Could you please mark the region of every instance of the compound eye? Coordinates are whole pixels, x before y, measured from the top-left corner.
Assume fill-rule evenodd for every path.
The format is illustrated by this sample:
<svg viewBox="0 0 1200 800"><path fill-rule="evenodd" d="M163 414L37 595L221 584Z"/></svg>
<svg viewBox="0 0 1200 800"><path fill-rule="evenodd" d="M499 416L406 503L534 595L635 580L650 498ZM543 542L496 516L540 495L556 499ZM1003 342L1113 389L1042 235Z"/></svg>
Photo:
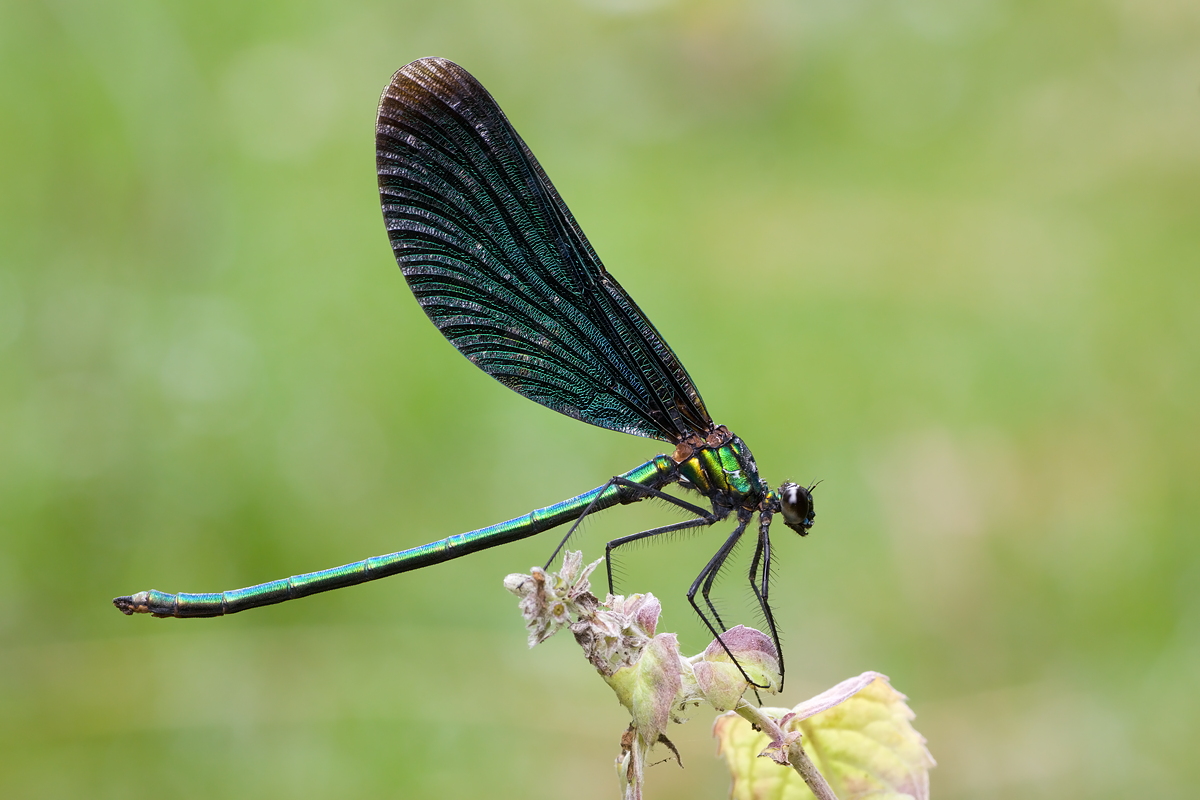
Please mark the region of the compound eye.
<svg viewBox="0 0 1200 800"><path fill-rule="evenodd" d="M801 535L806 535L814 522L815 515L812 495L809 489L794 483L789 482L782 485L779 490L781 512L787 525Z"/></svg>

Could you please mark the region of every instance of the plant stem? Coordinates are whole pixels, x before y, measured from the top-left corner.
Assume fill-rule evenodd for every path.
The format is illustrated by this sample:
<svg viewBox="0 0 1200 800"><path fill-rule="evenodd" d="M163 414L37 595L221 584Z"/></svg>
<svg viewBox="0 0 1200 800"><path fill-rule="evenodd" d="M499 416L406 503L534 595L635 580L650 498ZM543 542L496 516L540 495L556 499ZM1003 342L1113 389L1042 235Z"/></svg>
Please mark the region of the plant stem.
<svg viewBox="0 0 1200 800"><path fill-rule="evenodd" d="M794 741L789 743L787 753L788 761L805 782L817 800L837 800L836 796L827 782L808 757L798 736ZM785 733L774 720L759 709L743 700L735 707L735 712L767 734L774 743L784 741Z"/></svg>

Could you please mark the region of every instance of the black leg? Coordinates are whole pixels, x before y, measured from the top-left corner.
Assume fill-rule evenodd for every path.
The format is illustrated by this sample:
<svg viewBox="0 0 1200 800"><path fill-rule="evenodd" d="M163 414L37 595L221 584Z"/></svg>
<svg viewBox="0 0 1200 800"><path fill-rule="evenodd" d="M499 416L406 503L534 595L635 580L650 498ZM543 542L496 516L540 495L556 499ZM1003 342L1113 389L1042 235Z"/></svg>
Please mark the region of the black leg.
<svg viewBox="0 0 1200 800"><path fill-rule="evenodd" d="M711 600L710 594L713 587L727 558L731 555L747 525L747 519L739 519L739 523L734 533L718 553L705 568L707 572L699 593L720 627L719 633L728 629Z"/></svg>
<svg viewBox="0 0 1200 800"><path fill-rule="evenodd" d="M591 503L587 506L576 520L571 526L566 534L554 550L546 563L544 569L548 571L551 565L573 535L586 516L592 512L595 506L609 488L614 485L617 478L613 477L603 485Z"/></svg>
<svg viewBox="0 0 1200 800"><path fill-rule="evenodd" d="M616 475L609 483L636 490L633 493L642 495L628 502L635 502L652 497L664 500L679 507L692 512L698 516L710 516L711 512L680 498L668 494L656 488L643 485Z"/></svg>
<svg viewBox="0 0 1200 800"><path fill-rule="evenodd" d="M724 631L724 624L711 600L709 593L722 567L743 534L749 521L749 516L740 519L737 527L717 552L705 566L689 588L687 595L689 602L705 624L729 656L743 677L753 688L768 688L751 679L720 636ZM695 596L699 593L712 616L712 620L696 601Z"/></svg>
<svg viewBox="0 0 1200 800"><path fill-rule="evenodd" d="M781 679L780 688L782 690L784 671L783 652L769 599L769 588L771 572L771 542L769 534L770 517L760 521L760 529L754 557L750 566L749 581L763 614L778 655ZM761 580L755 580L761 562Z"/></svg>
<svg viewBox="0 0 1200 800"><path fill-rule="evenodd" d="M662 534L703 526L712 525L721 518L708 512L703 512L703 516L693 519L671 524L612 540L606 544L605 557L609 593L614 593L612 568L613 564L612 553L619 547L632 542Z"/></svg>
<svg viewBox="0 0 1200 800"><path fill-rule="evenodd" d="M774 627L769 615L769 607L763 606L763 596L758 585L756 585L756 576L760 563L764 556L764 546L761 533L757 541L749 572L749 580L751 588L758 600L760 607L767 616L767 623L771 630L774 638ZM757 686L754 690L758 704L762 706L762 700ZM769 569L769 543L766 555L767 563ZM778 653L778 642L775 638L776 646Z"/></svg>
<svg viewBox="0 0 1200 800"><path fill-rule="evenodd" d="M615 475L601 488L596 497L584 510L573 524L547 561L545 569L549 568L583 521L594 509L596 505L610 487L616 486L632 490L630 500L623 499L622 503L638 502L652 497L664 500L693 513L700 517L711 516L710 512L686 501L668 494L656 488L646 486ZM611 589L611 573L610 575L610 591Z"/></svg>

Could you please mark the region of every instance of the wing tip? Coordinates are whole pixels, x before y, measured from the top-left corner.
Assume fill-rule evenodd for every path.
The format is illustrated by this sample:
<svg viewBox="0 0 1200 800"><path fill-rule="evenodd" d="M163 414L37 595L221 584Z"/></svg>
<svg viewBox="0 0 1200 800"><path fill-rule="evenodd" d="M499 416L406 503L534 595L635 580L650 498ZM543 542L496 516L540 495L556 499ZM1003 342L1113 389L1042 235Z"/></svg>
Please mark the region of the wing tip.
<svg viewBox="0 0 1200 800"><path fill-rule="evenodd" d="M434 84L463 79L472 80L469 72L457 63L445 58L433 56L416 59L396 70L383 93L384 98L390 95L396 97L410 93L403 90L409 86L418 87L428 92Z"/></svg>
<svg viewBox="0 0 1200 800"><path fill-rule="evenodd" d="M398 120L404 116L404 109L419 108L429 103L432 97L445 102L446 98L464 94L486 93L479 82L463 67L447 58L429 56L413 60L396 71L383 91L378 104L376 130L378 135L389 127L392 120Z"/></svg>

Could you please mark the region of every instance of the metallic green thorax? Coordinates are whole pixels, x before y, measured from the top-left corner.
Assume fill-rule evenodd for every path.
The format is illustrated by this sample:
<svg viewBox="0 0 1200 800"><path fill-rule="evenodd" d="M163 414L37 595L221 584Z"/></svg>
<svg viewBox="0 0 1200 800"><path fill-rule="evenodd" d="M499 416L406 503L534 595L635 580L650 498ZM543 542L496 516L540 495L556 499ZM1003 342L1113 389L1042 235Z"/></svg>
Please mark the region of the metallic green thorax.
<svg viewBox="0 0 1200 800"><path fill-rule="evenodd" d="M690 486L702 494L715 500L728 499L730 507L756 508L768 492L768 487L758 474L757 467L750 450L740 438L730 434L726 443L716 447L702 447L678 464L680 475Z"/></svg>

